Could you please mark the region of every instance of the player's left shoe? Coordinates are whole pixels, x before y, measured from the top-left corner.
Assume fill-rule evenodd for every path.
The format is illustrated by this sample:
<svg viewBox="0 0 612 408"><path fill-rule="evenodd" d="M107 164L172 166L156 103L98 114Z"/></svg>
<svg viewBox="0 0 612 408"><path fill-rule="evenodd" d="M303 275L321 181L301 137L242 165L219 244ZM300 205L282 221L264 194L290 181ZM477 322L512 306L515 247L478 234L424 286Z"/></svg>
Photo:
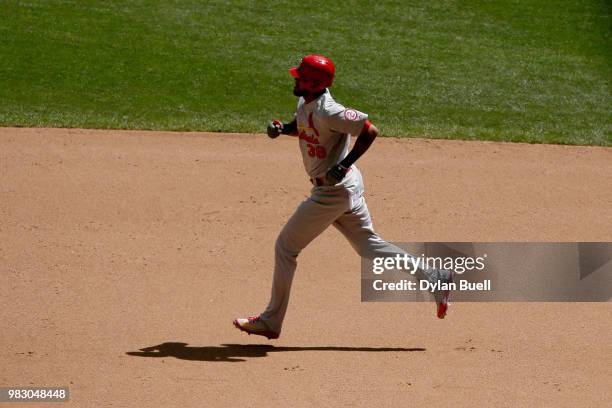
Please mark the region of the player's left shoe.
<svg viewBox="0 0 612 408"><path fill-rule="evenodd" d="M450 290L444 290L438 294L436 304L437 302L437 317L440 319L444 319L446 315L449 305L450 294ZM454 272L449 270L449 276L445 283L449 284L453 282L454 276Z"/></svg>
<svg viewBox="0 0 612 408"><path fill-rule="evenodd" d="M254 316L252 317L235 319L233 323L236 328L249 334L260 335L268 338L269 339L277 339L280 334L269 329L266 323L258 316Z"/></svg>

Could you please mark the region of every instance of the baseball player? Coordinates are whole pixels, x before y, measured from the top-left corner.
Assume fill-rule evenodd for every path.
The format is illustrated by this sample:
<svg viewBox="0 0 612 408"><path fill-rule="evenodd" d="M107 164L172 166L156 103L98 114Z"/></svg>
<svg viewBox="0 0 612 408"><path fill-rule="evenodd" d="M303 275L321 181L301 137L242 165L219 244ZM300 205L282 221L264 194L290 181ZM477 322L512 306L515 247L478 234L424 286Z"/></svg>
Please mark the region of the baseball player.
<svg viewBox="0 0 612 408"><path fill-rule="evenodd" d="M233 320L235 327L250 334L261 335L273 340L279 337L289 301L290 291L300 251L331 225L337 228L347 239L359 255L368 259L406 254L403 250L383 240L375 233L364 197L364 187L361 174L355 163L368 149L380 132L368 119L368 115L357 110L346 108L334 100L328 88L332 85L335 73L335 67L331 60L321 55L308 55L303 58L299 66L288 70L295 79L294 95L298 97L297 109L294 119L287 124L276 120L269 123L267 133L271 139L283 134L297 137L306 172L313 186L310 197L300 204L280 233L275 243L275 262L271 298L266 310L258 316ZM431 269L417 271L417 279L425 279L431 282L452 282L452 272ZM437 316L444 319L448 306L449 291L438 291L433 294L437 304ZM358 135L354 146L349 153L350 135Z"/></svg>

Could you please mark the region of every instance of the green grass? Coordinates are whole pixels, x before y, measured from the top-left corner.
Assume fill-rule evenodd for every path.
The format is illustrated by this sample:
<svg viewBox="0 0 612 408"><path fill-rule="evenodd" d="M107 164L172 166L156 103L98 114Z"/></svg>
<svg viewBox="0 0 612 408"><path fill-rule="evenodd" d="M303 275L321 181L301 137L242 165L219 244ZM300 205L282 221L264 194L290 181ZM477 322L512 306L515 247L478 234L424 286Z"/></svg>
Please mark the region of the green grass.
<svg viewBox="0 0 612 408"><path fill-rule="evenodd" d="M608 0L389 1L336 1L160 1L36 0L24 1L0 0L0 126L32 126L228 131L262 131L271 117L291 118L295 104L288 67L296 64L304 53L319 52L331 57L337 65L337 78L332 90L338 101L369 113L385 135L579 144L612 145L612 40L612 7Z"/></svg>

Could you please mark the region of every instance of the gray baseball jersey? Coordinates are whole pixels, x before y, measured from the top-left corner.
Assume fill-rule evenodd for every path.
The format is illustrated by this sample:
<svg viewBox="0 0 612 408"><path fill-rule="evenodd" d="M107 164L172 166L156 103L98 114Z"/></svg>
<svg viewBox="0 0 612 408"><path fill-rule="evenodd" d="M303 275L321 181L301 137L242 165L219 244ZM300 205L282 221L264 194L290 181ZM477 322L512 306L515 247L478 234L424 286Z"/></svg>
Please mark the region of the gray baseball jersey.
<svg viewBox="0 0 612 408"><path fill-rule="evenodd" d="M324 176L328 169L346 157L350 144L350 135L359 135L369 115L353 109L346 108L334 100L329 90L326 90L324 94L309 103L305 103L304 98L300 97L298 101L296 115L298 130L299 143L306 172L311 178Z"/></svg>

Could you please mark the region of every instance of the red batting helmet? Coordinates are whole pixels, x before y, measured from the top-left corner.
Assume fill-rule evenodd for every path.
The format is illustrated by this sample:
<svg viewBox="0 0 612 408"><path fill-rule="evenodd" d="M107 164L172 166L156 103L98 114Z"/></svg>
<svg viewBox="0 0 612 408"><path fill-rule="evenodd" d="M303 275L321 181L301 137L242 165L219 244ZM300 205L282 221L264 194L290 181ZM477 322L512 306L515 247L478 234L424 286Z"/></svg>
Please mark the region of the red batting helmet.
<svg viewBox="0 0 612 408"><path fill-rule="evenodd" d="M302 79L306 81L304 88L311 92L318 92L332 85L335 72L335 68L333 62L327 57L320 55L306 55L301 61L300 65L289 69L290 74L295 78Z"/></svg>

